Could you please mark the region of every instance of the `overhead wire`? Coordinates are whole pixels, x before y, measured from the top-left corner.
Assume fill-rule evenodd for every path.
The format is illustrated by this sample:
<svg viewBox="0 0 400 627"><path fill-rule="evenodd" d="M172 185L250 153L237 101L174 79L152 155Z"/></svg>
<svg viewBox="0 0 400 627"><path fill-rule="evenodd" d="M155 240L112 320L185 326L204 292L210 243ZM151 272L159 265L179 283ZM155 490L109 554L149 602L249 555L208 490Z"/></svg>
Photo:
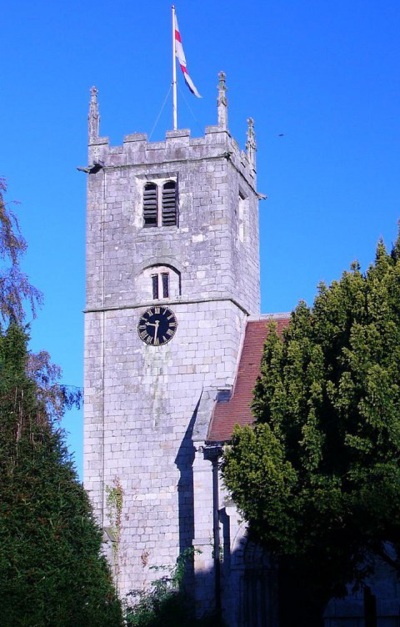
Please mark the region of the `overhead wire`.
<svg viewBox="0 0 400 627"><path fill-rule="evenodd" d="M151 138L154 132L159 120L162 113L165 107L168 98L172 88L172 85L170 85L166 95L164 101L158 114L155 121L149 136L149 140L151 140Z"/></svg>

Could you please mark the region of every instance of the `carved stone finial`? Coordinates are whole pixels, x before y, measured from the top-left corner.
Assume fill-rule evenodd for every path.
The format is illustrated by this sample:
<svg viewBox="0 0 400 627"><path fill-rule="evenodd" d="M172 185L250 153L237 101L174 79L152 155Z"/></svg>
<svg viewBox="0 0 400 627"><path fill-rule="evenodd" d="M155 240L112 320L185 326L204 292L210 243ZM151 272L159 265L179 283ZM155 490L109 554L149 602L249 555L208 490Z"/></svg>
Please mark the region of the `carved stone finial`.
<svg viewBox="0 0 400 627"><path fill-rule="evenodd" d="M90 90L91 96L91 102L96 102L97 104L97 99L98 89L94 86L92 86Z"/></svg>
<svg viewBox="0 0 400 627"><path fill-rule="evenodd" d="M222 70L217 77L219 77L218 92L218 98L217 102L218 108L218 126L221 128L226 130L228 126L228 104L226 94L227 89L226 84L226 75Z"/></svg>
<svg viewBox="0 0 400 627"><path fill-rule="evenodd" d="M90 101L88 121L89 144L94 143L98 139L99 135L99 127L100 119L97 96L98 90L94 85L90 90Z"/></svg>
<svg viewBox="0 0 400 627"><path fill-rule="evenodd" d="M248 123L246 148L248 159L250 164L255 171L256 168L256 161L255 154L257 149L255 135L254 126L254 122L253 118L248 118L247 123Z"/></svg>

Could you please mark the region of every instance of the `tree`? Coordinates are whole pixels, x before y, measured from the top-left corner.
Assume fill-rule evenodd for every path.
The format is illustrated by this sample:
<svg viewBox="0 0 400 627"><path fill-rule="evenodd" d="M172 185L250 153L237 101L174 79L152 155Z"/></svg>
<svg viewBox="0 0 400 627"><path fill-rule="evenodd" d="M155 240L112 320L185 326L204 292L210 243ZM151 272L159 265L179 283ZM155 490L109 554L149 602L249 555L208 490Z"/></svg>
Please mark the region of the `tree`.
<svg viewBox="0 0 400 627"><path fill-rule="evenodd" d="M25 304L28 303L31 312L35 317L37 306L43 302L43 295L29 281L28 277L22 270L20 264L21 258L27 249L27 244L20 231L18 218L4 200L4 194L6 190L6 183L0 176L0 258L3 263L0 269L0 317L5 321L12 320L21 324L25 316Z"/></svg>
<svg viewBox="0 0 400 627"><path fill-rule="evenodd" d="M121 608L112 583L109 569L101 552L101 533L94 520L88 497L79 481L64 442L64 434L58 422L68 404L77 399L58 383L59 369L51 365L47 352L32 356L28 350L28 334L22 323L24 302L36 299L36 291L30 289L28 279L21 294L17 282L4 291L0 280L0 310L7 326L0 328L0 619L3 627L37 627L41 626L74 627L81 625L92 627L116 627L122 624ZM0 253L13 259L12 248L17 239L11 230L5 235L10 222L0 193L0 242L8 242ZM0 276L12 276L2 269Z"/></svg>
<svg viewBox="0 0 400 627"><path fill-rule="evenodd" d="M399 553L392 550L400 547L400 240L389 255L382 241L378 244L375 261L364 275L356 263L329 287L321 284L312 309L301 302L292 314L289 326L280 339L272 325L265 344L260 377L256 383L253 407L256 426L235 429L232 446L227 449L223 463L224 480L238 506L248 521L250 534L279 559L283 590L291 596L290 604L282 604L281 625L302 626L322 625L323 608L331 596L345 594L345 585L354 580L361 585L369 571L368 556L377 555L398 572L400 568Z"/></svg>

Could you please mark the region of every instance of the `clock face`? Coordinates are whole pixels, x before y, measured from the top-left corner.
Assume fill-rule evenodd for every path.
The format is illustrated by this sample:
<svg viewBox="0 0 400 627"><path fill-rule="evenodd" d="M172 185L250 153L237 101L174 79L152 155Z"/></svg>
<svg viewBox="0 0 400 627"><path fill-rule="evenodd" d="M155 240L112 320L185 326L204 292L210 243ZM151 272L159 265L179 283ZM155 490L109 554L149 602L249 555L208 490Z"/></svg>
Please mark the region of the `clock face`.
<svg viewBox="0 0 400 627"><path fill-rule="evenodd" d="M160 306L153 306L145 311L141 317L138 324L138 333L141 340L147 344L150 345L156 346L165 344L170 341L176 332L177 324L177 320L175 315L170 308Z"/></svg>

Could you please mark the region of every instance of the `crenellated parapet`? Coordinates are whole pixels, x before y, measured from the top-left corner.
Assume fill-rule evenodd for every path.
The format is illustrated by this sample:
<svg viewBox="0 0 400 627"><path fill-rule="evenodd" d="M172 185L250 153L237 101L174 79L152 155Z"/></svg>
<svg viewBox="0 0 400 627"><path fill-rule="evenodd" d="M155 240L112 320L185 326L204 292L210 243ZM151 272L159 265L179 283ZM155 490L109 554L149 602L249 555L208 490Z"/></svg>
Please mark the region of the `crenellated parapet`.
<svg viewBox="0 0 400 627"><path fill-rule="evenodd" d="M91 88L91 96L89 118L89 163L100 162L104 163L104 168L116 168L166 163L176 163L223 159L230 161L254 190L256 174L255 165L255 146L254 124L250 117L252 125L248 125L246 151L241 150L235 140L230 134L228 128L228 116L226 92L226 78L224 73L220 71L219 78L217 107L218 125L206 127L204 136L199 138L192 138L189 129L180 129L173 131L167 131L165 141L149 142L146 134L140 133L130 134L124 137L123 144L119 146L111 146L108 137L99 137L99 114L96 87Z"/></svg>

